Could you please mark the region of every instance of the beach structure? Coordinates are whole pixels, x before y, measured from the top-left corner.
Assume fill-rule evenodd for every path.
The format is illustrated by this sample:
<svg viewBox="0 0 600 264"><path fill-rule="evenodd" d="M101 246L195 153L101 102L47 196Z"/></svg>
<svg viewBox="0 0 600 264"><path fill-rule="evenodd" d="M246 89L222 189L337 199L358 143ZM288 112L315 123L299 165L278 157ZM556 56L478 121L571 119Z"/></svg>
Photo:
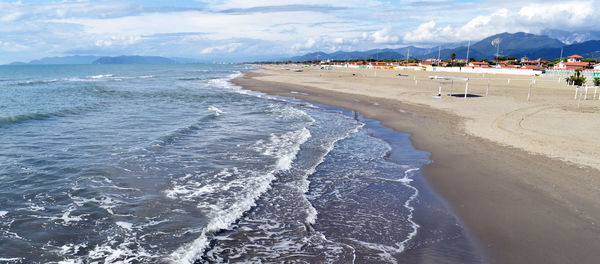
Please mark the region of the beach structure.
<svg viewBox="0 0 600 264"><path fill-rule="evenodd" d="M469 62L469 64L468 65L472 67L489 67L490 64L489 63L485 61L479 62L473 61L475 62Z"/></svg>
<svg viewBox="0 0 600 264"><path fill-rule="evenodd" d="M568 57L567 62L582 62L580 61L584 58L582 56L575 54L576 55L572 55Z"/></svg>
<svg viewBox="0 0 600 264"><path fill-rule="evenodd" d="M449 92L449 95L452 96L453 94L454 81L464 81L465 83L465 87L464 98L467 98L468 94L469 78L456 76L429 76L429 79L434 80L440 80L437 98L441 98L442 91L443 81L450 81L451 84Z"/></svg>

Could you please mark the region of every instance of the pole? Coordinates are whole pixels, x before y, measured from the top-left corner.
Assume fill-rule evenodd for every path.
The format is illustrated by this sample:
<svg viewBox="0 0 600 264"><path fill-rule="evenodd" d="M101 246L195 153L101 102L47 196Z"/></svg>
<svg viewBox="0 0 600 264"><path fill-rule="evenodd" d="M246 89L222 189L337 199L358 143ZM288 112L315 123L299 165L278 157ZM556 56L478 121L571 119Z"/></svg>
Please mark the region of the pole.
<svg viewBox="0 0 600 264"><path fill-rule="evenodd" d="M576 90L574 98L576 101L577 97L579 91L579 88L577 87L576 86Z"/></svg>
<svg viewBox="0 0 600 264"><path fill-rule="evenodd" d="M451 80L450 97L451 95L452 97L453 91L453 80Z"/></svg>
<svg viewBox="0 0 600 264"><path fill-rule="evenodd" d="M588 85L586 85L585 88L585 95L584 100L587 100L588 92Z"/></svg>
<svg viewBox="0 0 600 264"><path fill-rule="evenodd" d="M442 84L442 82L440 82L439 85L438 95L441 99Z"/></svg>
<svg viewBox="0 0 600 264"><path fill-rule="evenodd" d="M467 56L466 61L467 63L467 67L469 63L469 59L470 45L470 39L468 43Z"/></svg>
<svg viewBox="0 0 600 264"><path fill-rule="evenodd" d="M490 84L490 80L488 77L488 85L486 91L486 95L485 96L487 97L489 92Z"/></svg>
<svg viewBox="0 0 600 264"><path fill-rule="evenodd" d="M465 98L466 100L468 92L468 87L469 83L467 78L465 89L464 99Z"/></svg>
<svg viewBox="0 0 600 264"><path fill-rule="evenodd" d="M594 96L593 99L595 99L597 94L598 86L595 86Z"/></svg>
<svg viewBox="0 0 600 264"><path fill-rule="evenodd" d="M561 53L559 61L560 64L562 62L563 52L563 48L561 48Z"/></svg>
<svg viewBox="0 0 600 264"><path fill-rule="evenodd" d="M530 101L531 94L532 84L533 86L533 81L531 81L529 87L528 96L527 101Z"/></svg>

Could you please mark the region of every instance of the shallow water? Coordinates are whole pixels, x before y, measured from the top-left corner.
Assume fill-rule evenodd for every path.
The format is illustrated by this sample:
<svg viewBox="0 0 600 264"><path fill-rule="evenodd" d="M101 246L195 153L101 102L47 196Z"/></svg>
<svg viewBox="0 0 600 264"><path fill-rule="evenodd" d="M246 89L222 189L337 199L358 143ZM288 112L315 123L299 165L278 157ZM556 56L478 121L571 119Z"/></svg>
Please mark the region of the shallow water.
<svg viewBox="0 0 600 264"><path fill-rule="evenodd" d="M243 65L90 65L62 66L0 66L0 191L0 263L143 263L298 262L302 263L401 262L430 241L460 240L467 253L459 258L474 263L476 259L457 221L427 189L425 184L415 184L422 166L429 162L427 153L413 150L407 135L390 131L354 113L286 98L274 97L246 91L227 82L250 67ZM428 215L431 205L441 212L435 225L419 220L419 215Z"/></svg>

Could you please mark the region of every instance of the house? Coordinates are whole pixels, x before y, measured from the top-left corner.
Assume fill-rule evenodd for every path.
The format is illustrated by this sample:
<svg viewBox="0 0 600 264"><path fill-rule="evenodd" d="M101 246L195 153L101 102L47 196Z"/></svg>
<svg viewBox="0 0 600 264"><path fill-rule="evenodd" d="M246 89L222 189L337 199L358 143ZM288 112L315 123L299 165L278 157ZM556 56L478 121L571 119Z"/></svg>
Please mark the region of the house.
<svg viewBox="0 0 600 264"><path fill-rule="evenodd" d="M433 62L431 61L426 60L424 61L419 62L419 66L432 66L433 64Z"/></svg>
<svg viewBox="0 0 600 264"><path fill-rule="evenodd" d="M580 69L585 69L590 67L592 63L588 62L560 62L553 68L563 70L572 70L582 68Z"/></svg>
<svg viewBox="0 0 600 264"><path fill-rule="evenodd" d="M595 65L594 66L595 71L596 70L600 70L600 63L599 63Z"/></svg>
<svg viewBox="0 0 600 264"><path fill-rule="evenodd" d="M580 61L584 58L581 56L576 54L574 55L569 56L567 62L582 62Z"/></svg>
<svg viewBox="0 0 600 264"><path fill-rule="evenodd" d="M485 66L489 67L489 63L484 61L482 62L470 62L468 65L472 67L485 67Z"/></svg>
<svg viewBox="0 0 600 264"><path fill-rule="evenodd" d="M524 56L521 60L521 64L524 65L540 65L542 64L542 60L541 59L533 60L528 59L530 58L525 57ZM527 60L523 60L524 57Z"/></svg>

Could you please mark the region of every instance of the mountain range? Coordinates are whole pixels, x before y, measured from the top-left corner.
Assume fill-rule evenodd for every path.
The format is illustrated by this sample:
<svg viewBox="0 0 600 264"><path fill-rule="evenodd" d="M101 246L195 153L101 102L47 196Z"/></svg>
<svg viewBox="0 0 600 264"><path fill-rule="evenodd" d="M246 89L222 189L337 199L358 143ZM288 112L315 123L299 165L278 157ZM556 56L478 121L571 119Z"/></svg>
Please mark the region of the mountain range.
<svg viewBox="0 0 600 264"><path fill-rule="evenodd" d="M584 42L572 44L566 44L562 41L545 35L538 35L519 32L520 33L503 33L491 36L477 42L473 43L468 47L466 44L452 48L435 47L431 48L408 47L397 49L385 49L362 51L356 51L346 52L340 51L328 54L321 52L308 53L304 55L291 58L290 61L309 61L329 59L333 60L374 59L384 60L389 59L395 59L399 60L407 58L408 49L410 49L410 58L424 59L433 58L450 59L451 55L455 54L457 58L461 58L466 59L467 53L467 49L469 49L469 57L473 58L477 60L484 59L494 59L497 53L501 56L513 56L518 58L526 56L532 59L542 58L547 59L552 59L560 57L562 48L564 57L576 54L586 57L597 58L600 56L600 40L589 40ZM553 34L559 35L560 31Z"/></svg>
<svg viewBox="0 0 600 264"><path fill-rule="evenodd" d="M54 57L49 57L31 61L27 63L23 62L14 62L9 65L34 65L57 64L167 64L190 63L201 63L197 60L188 58L169 58L157 56L120 56L114 57L92 56L88 56L74 55L76 56Z"/></svg>

